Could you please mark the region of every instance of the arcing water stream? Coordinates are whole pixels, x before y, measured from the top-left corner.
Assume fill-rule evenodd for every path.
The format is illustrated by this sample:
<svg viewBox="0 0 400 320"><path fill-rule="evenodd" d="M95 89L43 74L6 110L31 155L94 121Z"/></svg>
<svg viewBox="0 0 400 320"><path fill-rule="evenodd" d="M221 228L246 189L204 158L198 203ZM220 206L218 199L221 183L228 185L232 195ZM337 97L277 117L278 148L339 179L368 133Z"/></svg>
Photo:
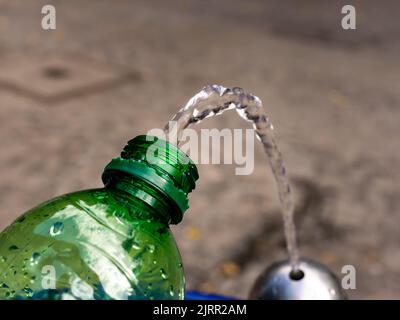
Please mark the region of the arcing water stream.
<svg viewBox="0 0 400 320"><path fill-rule="evenodd" d="M172 119L165 127L165 132L169 141L178 141L184 129L192 125L199 123L206 118L212 117L221 114L227 110L235 109L242 118L247 121L252 123L258 138L262 143L269 160L270 166L276 181L280 201L282 208L284 227L288 253L293 270L297 270L299 255L296 236L296 232L293 215L294 213L294 204L290 186L286 171L281 154L277 146L273 136L273 126L269 118L263 109L262 101L257 97L247 92L240 88L228 88L217 85L209 85L202 90L190 99L187 103ZM170 124L174 125L173 129Z"/></svg>

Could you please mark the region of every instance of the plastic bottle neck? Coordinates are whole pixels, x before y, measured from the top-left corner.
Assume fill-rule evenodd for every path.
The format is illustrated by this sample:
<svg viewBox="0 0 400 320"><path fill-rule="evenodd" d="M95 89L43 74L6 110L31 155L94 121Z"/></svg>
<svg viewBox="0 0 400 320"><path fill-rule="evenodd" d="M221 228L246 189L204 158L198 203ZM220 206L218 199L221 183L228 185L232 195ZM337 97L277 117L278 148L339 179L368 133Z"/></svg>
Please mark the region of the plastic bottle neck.
<svg viewBox="0 0 400 320"><path fill-rule="evenodd" d="M123 191L140 200L145 206L149 206L155 210L164 222L174 224L179 223L182 219L184 213L189 206L187 196L195 187L195 182L198 178L197 168L187 155L185 154L175 146L155 137L149 136L139 136L129 141L121 154L121 157L113 159L106 167L102 177L105 186L109 188L114 188Z"/></svg>
<svg viewBox="0 0 400 320"><path fill-rule="evenodd" d="M158 220L165 224L171 224L174 219L171 217L177 217L175 220L179 219L180 213L178 208L159 192L155 190L139 179L125 175L116 176L107 183L106 188L120 191L130 200L130 204L137 206L140 205L139 212L141 213L135 212L135 217L142 219L153 219Z"/></svg>

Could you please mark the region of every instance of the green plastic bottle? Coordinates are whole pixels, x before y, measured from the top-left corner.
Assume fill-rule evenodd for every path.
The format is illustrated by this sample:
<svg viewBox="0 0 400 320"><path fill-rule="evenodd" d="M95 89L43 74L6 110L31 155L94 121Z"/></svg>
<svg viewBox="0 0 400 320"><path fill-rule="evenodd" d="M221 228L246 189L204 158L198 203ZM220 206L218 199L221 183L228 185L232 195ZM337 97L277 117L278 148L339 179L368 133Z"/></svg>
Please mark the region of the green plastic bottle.
<svg viewBox="0 0 400 320"><path fill-rule="evenodd" d="M184 299L184 276L180 254L168 225L180 222L188 205L187 194L194 189L198 175L196 167L186 154L173 145L155 137L139 136L128 142L119 158L113 159L106 167L102 177L105 188L81 191L61 196L44 203L25 213L0 234L0 299L126 299Z"/></svg>

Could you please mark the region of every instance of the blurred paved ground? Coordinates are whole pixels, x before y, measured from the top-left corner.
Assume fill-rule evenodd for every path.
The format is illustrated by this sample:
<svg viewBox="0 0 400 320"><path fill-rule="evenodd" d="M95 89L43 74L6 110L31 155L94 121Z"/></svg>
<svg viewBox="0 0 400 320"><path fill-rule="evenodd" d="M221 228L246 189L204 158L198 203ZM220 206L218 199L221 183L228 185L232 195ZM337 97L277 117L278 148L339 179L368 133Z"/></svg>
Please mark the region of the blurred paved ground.
<svg viewBox="0 0 400 320"><path fill-rule="evenodd" d="M296 194L297 220L302 254L326 263L339 275L342 265L351 264L357 268L357 289L347 293L352 298L400 298L400 163L400 121L399 1L352 1L357 10L357 31L344 31L340 27L342 1L183 1L117 1L20 1L2 0L0 7L0 228L4 227L24 211L46 199L74 190L101 186L100 174L104 165L120 151L127 139L156 127L161 127L182 104L205 84L214 83L245 88L262 97L276 127L277 135ZM183 223L174 228L186 267L188 287L245 297L256 276L271 262L285 257L284 241L275 187L260 146L256 150L256 169L252 176L235 176L233 166L200 165L200 180ZM56 4L58 30L48 33L40 29L41 6L50 3ZM203 127L247 127L234 113L205 123Z"/></svg>

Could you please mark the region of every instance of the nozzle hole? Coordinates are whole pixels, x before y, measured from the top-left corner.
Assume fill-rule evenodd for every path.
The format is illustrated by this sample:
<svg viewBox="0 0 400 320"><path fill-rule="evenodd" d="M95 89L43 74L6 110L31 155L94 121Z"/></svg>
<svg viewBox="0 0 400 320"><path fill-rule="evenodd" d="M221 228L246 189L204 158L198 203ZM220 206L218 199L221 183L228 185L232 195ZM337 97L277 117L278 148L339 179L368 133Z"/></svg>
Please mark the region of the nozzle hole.
<svg viewBox="0 0 400 320"><path fill-rule="evenodd" d="M303 277L304 279L304 273L303 271L299 269L294 269L296 270L291 270L289 274L289 276L291 280L298 281L302 279Z"/></svg>

